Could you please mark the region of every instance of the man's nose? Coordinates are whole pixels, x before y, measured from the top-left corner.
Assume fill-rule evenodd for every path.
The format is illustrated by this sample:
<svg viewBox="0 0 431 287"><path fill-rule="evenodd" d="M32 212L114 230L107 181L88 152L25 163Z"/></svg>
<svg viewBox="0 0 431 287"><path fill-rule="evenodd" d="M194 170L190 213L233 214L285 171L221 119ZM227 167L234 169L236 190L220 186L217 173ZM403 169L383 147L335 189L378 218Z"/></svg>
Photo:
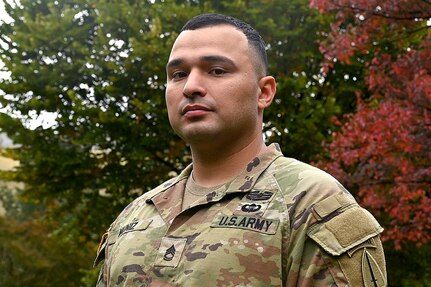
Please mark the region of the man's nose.
<svg viewBox="0 0 431 287"><path fill-rule="evenodd" d="M206 95L206 90L204 87L204 80L203 76L200 71L194 70L192 70L187 77L183 90L183 95L186 97L191 97L202 96L202 97Z"/></svg>

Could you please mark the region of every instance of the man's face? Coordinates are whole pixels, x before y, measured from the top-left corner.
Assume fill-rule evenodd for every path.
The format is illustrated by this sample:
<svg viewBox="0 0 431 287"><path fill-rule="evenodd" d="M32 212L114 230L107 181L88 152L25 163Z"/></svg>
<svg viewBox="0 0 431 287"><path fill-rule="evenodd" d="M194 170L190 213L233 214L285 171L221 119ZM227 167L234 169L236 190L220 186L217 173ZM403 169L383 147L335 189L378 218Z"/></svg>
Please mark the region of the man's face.
<svg viewBox="0 0 431 287"><path fill-rule="evenodd" d="M220 144L236 144L240 142L244 142L261 133L262 109L258 107L259 87L259 80L254 68L252 52L245 35L234 27L226 25L183 31L174 42L167 66L167 78L166 101L170 123L175 132L188 143L197 145Z"/></svg>

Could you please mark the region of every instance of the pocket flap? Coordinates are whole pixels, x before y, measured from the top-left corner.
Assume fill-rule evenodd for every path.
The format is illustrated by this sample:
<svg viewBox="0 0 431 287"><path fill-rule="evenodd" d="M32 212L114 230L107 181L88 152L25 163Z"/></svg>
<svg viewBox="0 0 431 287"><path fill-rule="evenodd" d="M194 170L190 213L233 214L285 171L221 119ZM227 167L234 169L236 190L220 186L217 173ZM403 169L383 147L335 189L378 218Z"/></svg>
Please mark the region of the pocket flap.
<svg viewBox="0 0 431 287"><path fill-rule="evenodd" d="M379 234L383 231L383 229L372 215L366 210L358 206L354 206L335 216L326 221L321 221L310 227L306 234L331 255L338 256L354 247Z"/></svg>

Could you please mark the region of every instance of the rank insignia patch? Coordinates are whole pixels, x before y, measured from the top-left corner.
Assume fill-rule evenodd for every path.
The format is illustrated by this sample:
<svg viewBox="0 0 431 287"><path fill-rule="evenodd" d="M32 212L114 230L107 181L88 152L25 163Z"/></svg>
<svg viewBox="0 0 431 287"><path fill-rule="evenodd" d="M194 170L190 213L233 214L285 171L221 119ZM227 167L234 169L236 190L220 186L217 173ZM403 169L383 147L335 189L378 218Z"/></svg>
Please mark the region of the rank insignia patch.
<svg viewBox="0 0 431 287"><path fill-rule="evenodd" d="M158 252L155 266L173 267L177 267L182 255L186 245L187 238L175 238L163 237Z"/></svg>
<svg viewBox="0 0 431 287"><path fill-rule="evenodd" d="M176 252L175 245L172 245L171 247L167 249L163 258L166 261L172 261L172 260L174 257Z"/></svg>

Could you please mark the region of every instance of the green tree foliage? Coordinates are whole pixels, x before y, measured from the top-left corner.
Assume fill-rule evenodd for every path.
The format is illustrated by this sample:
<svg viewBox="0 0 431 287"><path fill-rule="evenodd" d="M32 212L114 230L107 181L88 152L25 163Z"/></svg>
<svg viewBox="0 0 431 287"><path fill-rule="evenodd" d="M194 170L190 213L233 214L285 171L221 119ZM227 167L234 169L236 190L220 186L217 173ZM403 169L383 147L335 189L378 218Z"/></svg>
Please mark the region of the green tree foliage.
<svg viewBox="0 0 431 287"><path fill-rule="evenodd" d="M83 249L79 250L74 248L70 248L70 245L49 235L53 226L31 220L23 223L9 217L4 218L0 216L0 251L1 255L0 262L0 282L1 286L13 287L16 286L38 286L42 287L51 286L79 286L80 280L84 273L79 270L85 270L91 267L92 254L84 253Z"/></svg>
<svg viewBox="0 0 431 287"><path fill-rule="evenodd" d="M202 12L216 11L239 17L253 24L267 40L272 72L279 78L278 98L269 113L266 128L268 138L282 143L287 154L309 160L320 150L320 142L328 135L327 131L333 126L329 118L340 111L334 94L325 95L319 92L319 66L320 58L316 41L317 32L324 19L316 12L309 9L306 1L162 1L62 1L21 1L21 6L7 8L14 22L0 26L2 46L2 59L12 78L0 82L0 88L6 95L1 104L20 117L1 115L0 126L20 147L10 151L10 155L22 162L13 179L27 183L23 195L38 201L61 213L56 215L66 219L65 226L82 227L78 233L93 241L123 207L134 198L180 170L190 161L189 153L184 144L172 133L167 120L164 102L165 75L164 68L172 44L181 26L192 16ZM28 129L28 121L45 112L57 114L56 124L48 128L39 127L33 130Z"/></svg>
<svg viewBox="0 0 431 287"><path fill-rule="evenodd" d="M23 203L13 196L11 192L17 192L16 188L0 183L0 195L2 203L6 210L6 214L0 217L0 271L0 285L8 287L33 286L37 287L56 286L79 286L82 276L91 265L92 254L87 251L95 248L93 243L80 240L80 248L69 244L52 234L52 230L58 227L59 222L53 221L40 220L40 215L43 210L42 206L31 203Z"/></svg>
<svg viewBox="0 0 431 287"><path fill-rule="evenodd" d="M20 115L21 119L3 115L0 120L1 127L20 147L10 152L22 163L15 174L14 180L26 183L23 196L34 199L63 213L59 215L65 219L66 227L85 227L78 232L94 240L125 204L138 194L143 192L169 176L169 172L181 169L187 160L182 155L185 151L184 146L171 134L166 117L163 97L164 81L164 65L177 28L193 13L193 9L186 9L174 4L151 4L140 1L100 1L93 3L86 1L21 1L22 8L9 9L9 14L16 20L9 25L1 25L3 42L2 59L12 74L10 80L3 81L0 88L9 96L3 99L3 104L16 114ZM33 116L45 112L57 113L57 123L49 128L28 129L25 124ZM171 12L164 14L163 8Z"/></svg>
<svg viewBox="0 0 431 287"><path fill-rule="evenodd" d="M0 25L0 54L6 70L11 72L11 78L0 81L0 88L4 93L0 103L9 110L9 115L0 114L0 130L6 132L18 147L7 151L7 155L20 161L20 167L8 175L9 179L26 183L21 198L44 206L43 218L49 222L54 218L61 224L51 225L58 237L74 246L79 246L83 242L95 242L125 205L139 195L180 171L191 159L186 145L173 134L168 123L164 102L165 66L171 46L183 24L194 15L204 12L220 12L241 18L255 26L262 34L268 45L270 72L277 77L278 85L277 99L267 113L264 129L267 140L280 142L286 154L309 162L322 150L321 144L336 127L332 121L334 116L352 108L354 91L350 88L351 82L339 76L344 74L357 75L356 84L361 85L362 78L354 68L340 65L332 74L324 75L319 67L322 60L317 41L324 33L320 30L329 23L329 18L309 9L307 0L197 1L72 0L21 0L18 6L5 5L14 22ZM31 120L47 112L56 115L56 124L29 129Z"/></svg>

